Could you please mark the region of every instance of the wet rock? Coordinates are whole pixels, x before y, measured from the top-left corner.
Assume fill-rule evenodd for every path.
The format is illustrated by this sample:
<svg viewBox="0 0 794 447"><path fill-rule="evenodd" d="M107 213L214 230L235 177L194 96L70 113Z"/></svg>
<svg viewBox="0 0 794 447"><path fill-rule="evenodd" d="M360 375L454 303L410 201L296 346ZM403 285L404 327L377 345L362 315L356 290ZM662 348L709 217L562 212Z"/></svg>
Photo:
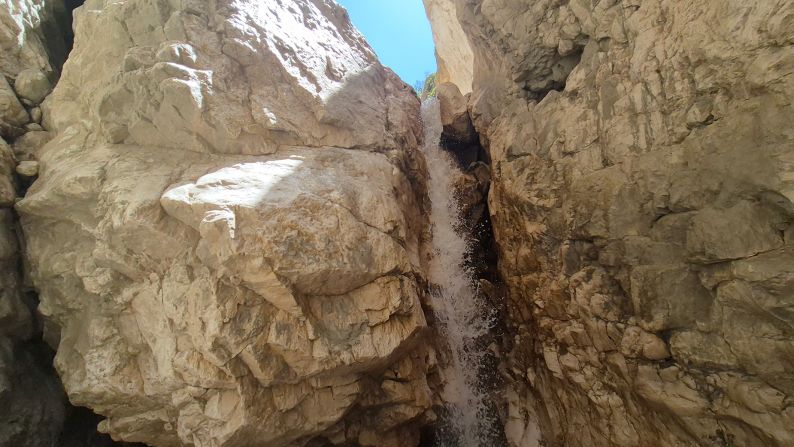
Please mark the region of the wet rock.
<svg viewBox="0 0 794 447"><path fill-rule="evenodd" d="M470 119L467 107L467 99L460 92L457 86L451 83L443 83L436 86L437 96L440 102L442 124L444 127L443 131L445 137L454 139L456 142L465 143L476 143L477 136Z"/></svg>
<svg viewBox="0 0 794 447"><path fill-rule="evenodd" d="M454 186L455 192L460 208L460 213L468 229L474 229L478 222L480 222L486 211L486 202L490 180L490 168L484 163L480 162L476 162L471 164L467 170L457 180Z"/></svg>
<svg viewBox="0 0 794 447"><path fill-rule="evenodd" d="M530 373L515 374L514 408L536 407L536 411L513 412L524 420L510 420L511 445L523 445L523 428L536 421L548 446L694 445L792 445L792 412L776 406L794 397L791 291L792 149L791 115L794 50L788 44L792 31L793 4L758 0L750 10L740 3L664 1L557 2L425 0L428 11L446 8L448 15L429 14L437 38L439 61L468 45L473 53L467 67L444 63L447 79L465 79L473 72L472 91L466 106L492 162L488 203L499 253L499 269L508 289L508 332L514 340L508 370ZM450 38L462 29L465 39Z"/></svg>

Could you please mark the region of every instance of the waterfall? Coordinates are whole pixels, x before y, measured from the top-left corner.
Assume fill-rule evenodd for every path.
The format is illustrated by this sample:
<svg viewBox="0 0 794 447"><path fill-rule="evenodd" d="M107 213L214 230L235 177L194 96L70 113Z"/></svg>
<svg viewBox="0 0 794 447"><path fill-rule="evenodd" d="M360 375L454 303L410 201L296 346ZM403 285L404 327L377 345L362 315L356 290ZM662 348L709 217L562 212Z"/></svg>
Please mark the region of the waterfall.
<svg viewBox="0 0 794 447"><path fill-rule="evenodd" d="M432 226L432 256L429 266L429 280L431 284L432 303L440 332L449 348L450 359L444 371L446 381L443 398L447 405L448 413L444 421L444 443L450 446L473 447L488 446L496 421L489 407L481 372L487 352L485 348L477 345L478 339L487 333L492 324L493 316L482 303L474 286L474 272L465 264L470 247L470 240L463 234L458 202L454 194L456 181L462 174L456 163L449 154L439 146L442 130L439 101L431 97L422 104L422 118L424 126L424 150L429 177L428 185L431 208L430 222Z"/></svg>

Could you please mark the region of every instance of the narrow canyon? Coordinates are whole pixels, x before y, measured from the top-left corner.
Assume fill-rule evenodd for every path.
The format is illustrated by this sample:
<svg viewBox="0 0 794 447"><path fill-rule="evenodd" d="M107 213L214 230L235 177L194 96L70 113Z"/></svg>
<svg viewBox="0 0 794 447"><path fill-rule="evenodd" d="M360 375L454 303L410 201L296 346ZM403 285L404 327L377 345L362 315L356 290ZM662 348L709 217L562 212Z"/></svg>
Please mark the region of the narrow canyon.
<svg viewBox="0 0 794 447"><path fill-rule="evenodd" d="M794 0L423 0L435 43L438 72L420 93L382 64L343 8L331 0L3 0L0 11L0 447L196 446L207 447L794 447Z"/></svg>

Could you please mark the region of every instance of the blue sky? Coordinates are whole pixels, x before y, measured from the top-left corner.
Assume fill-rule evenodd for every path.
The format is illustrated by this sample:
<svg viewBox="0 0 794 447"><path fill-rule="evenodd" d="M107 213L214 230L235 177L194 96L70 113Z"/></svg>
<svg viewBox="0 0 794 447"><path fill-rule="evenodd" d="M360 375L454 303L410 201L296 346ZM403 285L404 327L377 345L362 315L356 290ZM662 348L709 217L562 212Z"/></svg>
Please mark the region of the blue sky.
<svg viewBox="0 0 794 447"><path fill-rule="evenodd" d="M347 9L353 23L365 37L377 54L383 64L391 68L408 84L415 85L417 81L424 81L425 75L437 71L431 29L421 0L335 0Z"/></svg>

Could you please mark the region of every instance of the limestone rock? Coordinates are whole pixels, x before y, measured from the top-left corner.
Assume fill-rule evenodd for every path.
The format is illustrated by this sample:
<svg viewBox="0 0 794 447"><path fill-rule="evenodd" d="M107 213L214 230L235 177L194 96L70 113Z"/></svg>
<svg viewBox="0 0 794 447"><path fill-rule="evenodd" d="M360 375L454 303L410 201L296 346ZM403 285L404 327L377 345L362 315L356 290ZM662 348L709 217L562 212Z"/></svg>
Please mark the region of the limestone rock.
<svg viewBox="0 0 794 447"><path fill-rule="evenodd" d="M0 208L3 208L12 206L16 197L16 188L13 176L16 164L16 161L10 147L7 144L1 137L0 139Z"/></svg>
<svg viewBox="0 0 794 447"><path fill-rule="evenodd" d="M443 83L436 86L436 90L440 103L442 125L444 128L444 135L453 138L458 142L471 143L476 141L477 135L473 127L467 108L467 100L460 92L457 86L451 83Z"/></svg>
<svg viewBox="0 0 794 447"><path fill-rule="evenodd" d="M52 372L49 363L51 357L36 346L32 339L35 323L25 295L19 268L20 262L20 245L17 239L17 223L11 206L16 196L14 176L15 161L9 146L0 138L0 221L0 409L0 446L47 447L57 444L64 417L64 398L58 379Z"/></svg>
<svg viewBox="0 0 794 447"><path fill-rule="evenodd" d="M434 41L436 45L436 53L438 66L436 79L438 84L449 82L455 84L464 95L472 91L472 85L474 73L474 57L472 48L457 16L457 7L454 0L426 0L424 3L427 14L431 22Z"/></svg>
<svg viewBox="0 0 794 447"><path fill-rule="evenodd" d="M48 124L45 104L45 129L60 130L75 122L89 103L92 111L79 119L89 119L107 142L157 146L222 154L270 154L282 147L298 146L379 147L386 151L399 148L405 135L390 130L416 124L407 112L410 87L399 81L393 73L380 69L375 56L359 34L350 28L341 10L324 1L302 12L270 2L248 9L239 5L222 14L195 4L184 10L163 4L134 11L136 3L112 4L90 1L75 12L76 44L52 101L61 106ZM328 24L303 33L290 31L304 16L309 22ZM136 21L129 29L103 22L105 16ZM79 67L94 74L87 78L77 78L68 71ZM223 30L223 37L206 27L205 20L217 21L217 27ZM103 11L101 26L95 26L94 11ZM335 26L349 27L340 35Z"/></svg>
<svg viewBox="0 0 794 447"><path fill-rule="evenodd" d="M24 177L34 177L38 175L39 166L38 162L34 161L22 161L17 165L16 169L16 173Z"/></svg>
<svg viewBox="0 0 794 447"><path fill-rule="evenodd" d="M781 404L794 398L791 280L794 275L792 248L794 134L791 130L794 54L794 2L756 1L751 5L737 1L626 0L560 2L425 0L437 40L439 64L465 94L473 72L473 89L467 107L493 162L489 204L499 255L499 269L509 288L510 365L516 381L510 408L524 409L536 400L536 421L547 446L634 446L794 445L791 429L794 413ZM532 411L513 411L507 432L512 445L525 445L525 427L532 426ZM465 65L448 64L446 55L458 53L468 42L473 58ZM466 38L450 38L462 29ZM443 7L454 13L432 13Z"/></svg>
<svg viewBox="0 0 794 447"><path fill-rule="evenodd" d="M16 78L19 73L27 69L41 70L51 81L55 79L68 52L67 36L70 31L70 20L66 5L70 2L43 0L6 0L0 10L0 73L11 79Z"/></svg>
<svg viewBox="0 0 794 447"><path fill-rule="evenodd" d="M32 122L40 124L42 119L42 113L40 107L35 107L30 110L30 115Z"/></svg>
<svg viewBox="0 0 794 447"><path fill-rule="evenodd" d="M14 154L18 161L37 160L40 156L40 152L44 147L54 136L52 132L44 131L30 131L15 140L12 146Z"/></svg>
<svg viewBox="0 0 794 447"><path fill-rule="evenodd" d="M28 68L18 73L14 84L14 88L18 96L29 101L34 104L39 104L51 90L51 84L45 73L35 68Z"/></svg>
<svg viewBox="0 0 794 447"><path fill-rule="evenodd" d="M21 243L17 240L20 232L16 214L10 209L29 183L30 179L20 179L16 172L18 158L6 142L13 143L14 150L28 147L36 138L30 130L41 130L41 109L27 110L36 102L40 102L56 78L67 51L66 42L70 27L66 6L69 2L46 0L9 0L0 3L0 137L0 197L0 409L0 446L45 447L56 445L71 445L61 436L69 407L59 380L52 366L52 352L42 343L40 324L35 311L36 297L22 278ZM70 423L69 432L78 433L83 429ZM21 172L31 172L23 163Z"/></svg>
<svg viewBox="0 0 794 447"><path fill-rule="evenodd" d="M34 447L46 447L57 445L65 414L62 391L56 376L50 373L45 359L35 357L35 351L24 349L14 349L14 343L7 337L0 335L0 398L4 411L0 412L0 445L7 446Z"/></svg>
<svg viewBox="0 0 794 447"><path fill-rule="evenodd" d="M75 47L53 92L42 105L45 126L55 137L39 149L33 141L14 149L39 163L39 177L17 207L24 231L31 279L39 292L46 339L58 348L55 364L71 401L107 417L98 427L116 439L156 445L279 446L324 443L374 445L372 440L412 445L433 401L426 374L435 359L424 338L426 324L420 301L423 294L424 166L419 151L418 101L409 87L379 63L340 7L329 1L263 2L259 1L169 2L89 0L75 12Z"/></svg>
<svg viewBox="0 0 794 447"><path fill-rule="evenodd" d="M0 75L0 136L5 137L12 137L17 136L24 132L21 128L31 120L24 106L20 102L12 88L4 77Z"/></svg>

